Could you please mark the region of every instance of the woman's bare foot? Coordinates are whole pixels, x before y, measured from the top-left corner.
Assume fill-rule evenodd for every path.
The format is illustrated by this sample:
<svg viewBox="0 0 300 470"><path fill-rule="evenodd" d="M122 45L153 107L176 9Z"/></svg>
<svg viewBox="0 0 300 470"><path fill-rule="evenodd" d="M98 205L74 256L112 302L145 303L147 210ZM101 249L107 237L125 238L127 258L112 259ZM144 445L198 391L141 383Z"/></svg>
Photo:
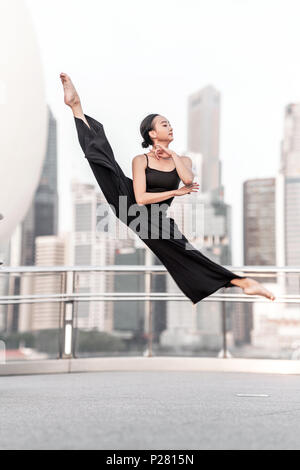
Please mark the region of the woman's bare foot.
<svg viewBox="0 0 300 470"><path fill-rule="evenodd" d="M80 103L80 99L78 94L69 76L65 73L61 73L60 76L63 85L64 91L64 103L72 108Z"/></svg>
<svg viewBox="0 0 300 470"><path fill-rule="evenodd" d="M268 298L273 301L275 298L274 294L272 293L268 290L261 284L255 280L247 277L244 279L239 279L233 280L235 285L239 285L243 290L244 293L250 295L260 295L265 297Z"/></svg>
<svg viewBox="0 0 300 470"><path fill-rule="evenodd" d="M90 127L83 112L80 99L78 94L69 76L65 73L61 73L60 76L63 85L64 91L64 100L65 104L71 107L74 116L81 119L85 122L88 127Z"/></svg>

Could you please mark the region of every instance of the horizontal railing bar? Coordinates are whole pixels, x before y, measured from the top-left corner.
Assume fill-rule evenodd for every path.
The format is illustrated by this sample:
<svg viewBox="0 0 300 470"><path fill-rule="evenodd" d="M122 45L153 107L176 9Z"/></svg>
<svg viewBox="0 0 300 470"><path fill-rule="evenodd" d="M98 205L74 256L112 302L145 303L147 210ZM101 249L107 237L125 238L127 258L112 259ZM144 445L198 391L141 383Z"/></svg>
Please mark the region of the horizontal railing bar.
<svg viewBox="0 0 300 470"><path fill-rule="evenodd" d="M130 294L124 293L118 293L118 295L108 293L101 294L93 294L89 295L85 294L69 294L61 296L50 295L48 296L14 296L0 297L0 305L19 304L48 303L82 301L108 301L131 300L138 300L143 301L147 300L168 301L190 301L187 297L182 294L169 294L163 295L160 293L152 293L148 294L144 293L134 293ZM245 294L213 294L201 300L204 301L248 302L270 302L270 300L260 296L249 296ZM300 303L300 295L294 296L290 295L286 296L276 297L274 303Z"/></svg>
<svg viewBox="0 0 300 470"><path fill-rule="evenodd" d="M172 293L154 292L150 293L144 292L101 292L103 293L95 292L90 292L88 293L73 293L35 294L3 296L0 296L0 300L5 300L48 299L53 299L57 298L59 301L76 299L77 297L83 298L96 297L101 296L118 297L122 296L125 297L138 296L142 297L147 296L153 296L166 298L171 296L174 297L181 297L185 295L181 293ZM212 294L215 298L219 297L234 298L243 298L249 295L245 294L216 293ZM300 295L296 294L297 295L287 294L280 297L286 299L296 299L300 300ZM252 297L262 297L257 295L258 296L253 295Z"/></svg>
<svg viewBox="0 0 300 470"><path fill-rule="evenodd" d="M0 273L24 273L28 272L37 273L68 272L168 272L165 266L161 265L144 266L142 265L114 265L112 266L24 266L0 267ZM248 273L256 272L263 273L278 273L282 272L295 273L300 273L300 266L287 267L271 266L244 266L236 267L221 265L225 268L235 272Z"/></svg>

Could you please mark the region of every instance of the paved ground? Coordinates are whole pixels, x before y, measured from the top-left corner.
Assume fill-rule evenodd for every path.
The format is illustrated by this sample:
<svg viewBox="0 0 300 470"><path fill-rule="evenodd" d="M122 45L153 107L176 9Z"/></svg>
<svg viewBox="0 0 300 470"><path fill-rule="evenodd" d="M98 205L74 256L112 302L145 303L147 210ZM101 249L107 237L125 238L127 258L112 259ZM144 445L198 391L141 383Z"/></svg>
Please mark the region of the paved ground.
<svg viewBox="0 0 300 470"><path fill-rule="evenodd" d="M149 371L145 372L103 372L2 377L0 381L0 449L152 449L300 449L300 376L207 372L160 372ZM260 394L269 396L241 396L237 394Z"/></svg>

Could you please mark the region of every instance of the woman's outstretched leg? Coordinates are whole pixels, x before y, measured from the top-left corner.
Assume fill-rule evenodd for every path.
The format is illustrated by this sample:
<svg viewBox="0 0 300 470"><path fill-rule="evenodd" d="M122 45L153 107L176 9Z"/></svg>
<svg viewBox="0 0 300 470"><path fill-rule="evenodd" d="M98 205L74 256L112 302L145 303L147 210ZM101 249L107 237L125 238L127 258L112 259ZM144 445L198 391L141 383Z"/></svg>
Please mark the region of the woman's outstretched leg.
<svg viewBox="0 0 300 470"><path fill-rule="evenodd" d="M115 159L113 151L104 131L103 125L95 119L83 112L79 96L69 76L65 73L61 73L60 77L64 90L64 102L72 109L79 142L83 152L108 203L113 206L116 215L118 218L120 213L119 202L119 195L126 195L129 206L132 200L135 202L132 184L132 180L126 177Z"/></svg>
<svg viewBox="0 0 300 470"><path fill-rule="evenodd" d="M72 110L80 144L82 149L85 154L88 146L98 133L101 131L101 137L103 137L103 142L101 142L102 148L103 151L110 153L111 159L114 160L113 153L104 133L102 124L84 113L81 104L79 96L69 76L65 73L61 73L60 78L63 85L64 93L64 101ZM97 163L100 159L89 156L86 156L90 162ZM118 174L117 170L115 173Z"/></svg>
<svg viewBox="0 0 300 470"><path fill-rule="evenodd" d="M74 117L80 118L81 119L85 122L88 127L90 127L83 112L80 99L78 94L69 76L65 73L61 73L60 76L63 85L64 91L64 100L65 104L71 107Z"/></svg>

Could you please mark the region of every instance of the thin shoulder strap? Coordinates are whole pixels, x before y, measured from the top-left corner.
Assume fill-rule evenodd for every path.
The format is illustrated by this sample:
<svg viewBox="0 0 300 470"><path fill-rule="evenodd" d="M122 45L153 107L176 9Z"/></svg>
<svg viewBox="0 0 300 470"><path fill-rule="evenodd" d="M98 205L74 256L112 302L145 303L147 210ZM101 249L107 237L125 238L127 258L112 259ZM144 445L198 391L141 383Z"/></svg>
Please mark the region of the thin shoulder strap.
<svg viewBox="0 0 300 470"><path fill-rule="evenodd" d="M147 160L147 168L148 166L148 158L147 154L143 154L146 156Z"/></svg>

